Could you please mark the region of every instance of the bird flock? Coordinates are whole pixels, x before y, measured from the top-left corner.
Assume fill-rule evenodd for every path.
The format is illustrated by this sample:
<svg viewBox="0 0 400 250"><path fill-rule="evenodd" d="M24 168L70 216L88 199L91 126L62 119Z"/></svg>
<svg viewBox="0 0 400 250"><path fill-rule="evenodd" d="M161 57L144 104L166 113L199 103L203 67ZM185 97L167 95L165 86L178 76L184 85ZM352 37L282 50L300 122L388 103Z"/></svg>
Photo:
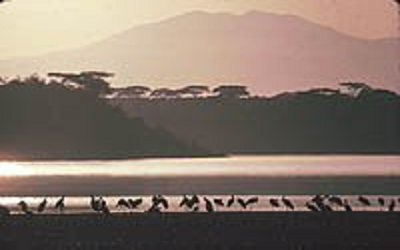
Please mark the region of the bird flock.
<svg viewBox="0 0 400 250"><path fill-rule="evenodd" d="M285 196L280 197L260 198L258 196L242 197L232 195L227 198L212 197L193 195L183 195L179 200L178 209L185 212L193 212L204 211L209 213L219 211L247 211L257 207L257 204L267 205L274 211L305 211L322 212L343 211L352 212L356 206L359 209L366 209L376 204L381 211L387 211L391 212L395 211L397 203L400 203L400 199L379 197L375 198L371 198L361 195L352 200L352 206L348 199L337 195L316 195L305 201L303 205L299 205L289 198ZM147 212L163 212L168 211L171 207L170 202L164 195L155 195L149 198L147 203L144 198L139 197L135 198L119 198L114 204L108 203L106 199L101 196L97 196L91 195L89 202L89 210L96 213L108 215L111 211L124 212L144 211ZM40 214L50 210L63 214L66 207L66 197L62 196L51 205L45 197L37 206L31 206L24 200L19 201L17 205L20 212L27 215ZM0 205L0 215L11 213L8 208Z"/></svg>

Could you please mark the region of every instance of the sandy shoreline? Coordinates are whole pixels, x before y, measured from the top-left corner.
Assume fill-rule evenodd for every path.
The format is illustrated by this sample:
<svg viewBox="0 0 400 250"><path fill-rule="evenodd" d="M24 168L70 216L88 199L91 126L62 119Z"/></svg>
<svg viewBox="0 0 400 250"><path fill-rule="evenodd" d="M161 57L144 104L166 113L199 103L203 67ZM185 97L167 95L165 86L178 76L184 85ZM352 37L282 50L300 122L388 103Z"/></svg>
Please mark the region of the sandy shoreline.
<svg viewBox="0 0 400 250"><path fill-rule="evenodd" d="M15 249L140 249L263 249L382 249L387 250L400 248L400 212L355 212L351 213L341 212L324 213L298 212L293 213L285 212L230 212L228 213L203 213L121 214L108 216L91 214L71 215L36 215L30 218L20 215L12 216L0 224L0 250Z"/></svg>

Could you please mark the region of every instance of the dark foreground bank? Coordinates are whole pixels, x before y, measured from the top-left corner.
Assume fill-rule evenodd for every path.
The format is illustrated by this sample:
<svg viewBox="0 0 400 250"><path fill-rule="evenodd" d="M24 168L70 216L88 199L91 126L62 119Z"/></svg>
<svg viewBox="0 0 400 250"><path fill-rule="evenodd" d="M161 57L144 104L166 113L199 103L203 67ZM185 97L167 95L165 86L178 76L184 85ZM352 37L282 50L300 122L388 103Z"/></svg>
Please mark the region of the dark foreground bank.
<svg viewBox="0 0 400 250"><path fill-rule="evenodd" d="M54 215L35 216L30 218L23 216L12 216L2 223L0 227L0 249L131 249L175 249L241 249L313 249L318 250L325 249L383 249L387 250L400 248L400 213L367 212L347 213L343 212L327 213L297 212L290 213L282 212L242 213L182 213L115 215L108 216L88 215L70 215L66 216Z"/></svg>

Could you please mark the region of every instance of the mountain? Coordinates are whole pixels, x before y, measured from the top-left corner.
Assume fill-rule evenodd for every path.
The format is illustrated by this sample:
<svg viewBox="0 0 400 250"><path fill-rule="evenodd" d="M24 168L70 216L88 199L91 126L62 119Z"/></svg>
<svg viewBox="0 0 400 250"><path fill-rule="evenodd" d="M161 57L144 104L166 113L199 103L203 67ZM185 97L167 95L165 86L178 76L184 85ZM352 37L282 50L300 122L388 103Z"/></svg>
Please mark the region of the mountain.
<svg viewBox="0 0 400 250"><path fill-rule="evenodd" d="M172 87L194 82L215 85L221 83L239 83L250 86L254 90L264 94L281 92L287 90L297 90L315 86L332 86L341 81L363 81L378 87L399 91L400 87L398 83L400 76L398 55L400 50L398 39L365 40L340 33L328 27L322 26L292 15L282 15L253 11L240 15L221 13L209 13L196 11L171 18L160 22L138 26L94 44L77 49L30 58L0 61L0 71L2 75L30 74L35 72L42 73L53 71L109 70L117 73L115 84L120 86L139 83L151 86L167 86Z"/></svg>

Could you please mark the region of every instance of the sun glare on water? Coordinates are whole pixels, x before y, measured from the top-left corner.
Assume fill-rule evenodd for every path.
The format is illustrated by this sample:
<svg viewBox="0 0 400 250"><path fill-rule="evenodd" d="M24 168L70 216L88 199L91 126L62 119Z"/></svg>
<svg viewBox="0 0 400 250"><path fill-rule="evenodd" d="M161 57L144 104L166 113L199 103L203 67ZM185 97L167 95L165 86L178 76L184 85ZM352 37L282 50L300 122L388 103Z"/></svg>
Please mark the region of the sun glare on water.
<svg viewBox="0 0 400 250"><path fill-rule="evenodd" d="M33 174L33 170L28 167L17 164L19 163L9 162L0 162L0 177L4 177L23 176L28 176Z"/></svg>

